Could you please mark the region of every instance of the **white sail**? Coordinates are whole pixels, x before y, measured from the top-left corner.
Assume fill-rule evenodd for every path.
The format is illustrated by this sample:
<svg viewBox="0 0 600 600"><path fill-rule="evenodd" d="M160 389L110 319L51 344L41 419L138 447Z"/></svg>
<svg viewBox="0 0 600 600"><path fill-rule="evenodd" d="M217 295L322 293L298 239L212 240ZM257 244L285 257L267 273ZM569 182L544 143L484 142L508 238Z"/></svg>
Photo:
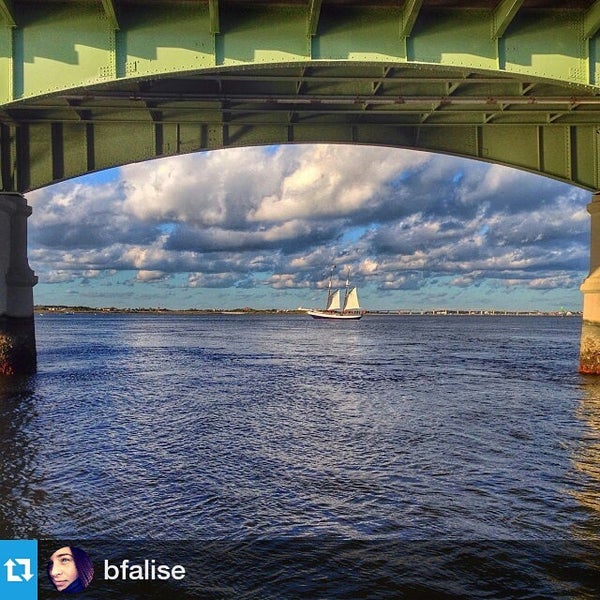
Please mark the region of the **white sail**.
<svg viewBox="0 0 600 600"><path fill-rule="evenodd" d="M346 296L344 307L344 311L351 310L356 310L360 309L360 307L357 292L357 288L355 287L350 290Z"/></svg>
<svg viewBox="0 0 600 600"><path fill-rule="evenodd" d="M341 308L340 293L339 289L333 293L329 295L328 302L326 310L338 310Z"/></svg>

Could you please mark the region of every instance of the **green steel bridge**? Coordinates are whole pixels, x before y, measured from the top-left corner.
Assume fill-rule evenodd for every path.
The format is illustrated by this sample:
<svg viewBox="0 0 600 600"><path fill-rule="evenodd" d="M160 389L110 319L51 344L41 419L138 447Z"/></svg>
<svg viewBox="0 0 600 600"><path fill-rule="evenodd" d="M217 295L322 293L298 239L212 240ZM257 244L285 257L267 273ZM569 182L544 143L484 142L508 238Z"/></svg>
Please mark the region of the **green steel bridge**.
<svg viewBox="0 0 600 600"><path fill-rule="evenodd" d="M22 193L94 171L158 157L239 146L291 143L338 143L380 145L451 154L506 165L552 177L595 192L600 186L600 0L8 0L0 0L0 374L35 371L32 288L37 281L27 262L27 218L31 212ZM580 371L600 374L600 192L589 205L592 226L590 274L582 287L584 298Z"/></svg>
<svg viewBox="0 0 600 600"><path fill-rule="evenodd" d="M156 157L212 149L263 144L330 142L385 145L461 155L540 173L592 190L600 188L599 146L600 123L600 2L589 0L560 1L544 0L146 0L0 0L0 169L2 190L22 192L100 169Z"/></svg>

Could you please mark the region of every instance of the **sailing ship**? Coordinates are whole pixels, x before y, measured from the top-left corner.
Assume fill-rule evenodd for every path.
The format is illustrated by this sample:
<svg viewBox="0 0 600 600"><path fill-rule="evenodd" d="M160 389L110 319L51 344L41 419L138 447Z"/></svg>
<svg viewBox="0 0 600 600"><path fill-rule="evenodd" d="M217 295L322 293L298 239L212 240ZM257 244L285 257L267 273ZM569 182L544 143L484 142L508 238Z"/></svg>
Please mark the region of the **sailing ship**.
<svg viewBox="0 0 600 600"><path fill-rule="evenodd" d="M332 290L332 283L334 266L331 270L327 292L327 298L325 310L307 310L307 314L316 319L336 319L353 320L360 319L363 315L363 311L360 306L356 287L350 288L350 272L348 269L343 304L341 300L341 289Z"/></svg>

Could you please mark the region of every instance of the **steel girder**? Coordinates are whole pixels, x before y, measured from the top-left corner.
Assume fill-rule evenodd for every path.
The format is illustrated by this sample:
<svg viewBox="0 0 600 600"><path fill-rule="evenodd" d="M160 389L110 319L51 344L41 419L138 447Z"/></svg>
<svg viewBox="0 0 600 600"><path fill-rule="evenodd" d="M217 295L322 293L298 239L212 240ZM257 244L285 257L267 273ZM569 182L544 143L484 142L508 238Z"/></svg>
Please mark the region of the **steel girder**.
<svg viewBox="0 0 600 600"><path fill-rule="evenodd" d="M592 190L599 189L600 85L600 2L581 0L566 3L547 0L406 0L402 1L294 0L275 2L235 0L59 0L41 3L30 0L0 0L0 174L2 190L22 192L92 171L156 157L211 149L262 144L331 142L387 145L454 154L505 164L554 177Z"/></svg>

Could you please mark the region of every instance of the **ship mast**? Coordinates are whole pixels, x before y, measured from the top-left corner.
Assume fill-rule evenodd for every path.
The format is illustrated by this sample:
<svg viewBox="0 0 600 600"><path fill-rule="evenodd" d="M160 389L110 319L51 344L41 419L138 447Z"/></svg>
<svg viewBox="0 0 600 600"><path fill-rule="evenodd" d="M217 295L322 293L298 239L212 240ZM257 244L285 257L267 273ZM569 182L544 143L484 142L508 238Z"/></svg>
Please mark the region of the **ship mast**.
<svg viewBox="0 0 600 600"><path fill-rule="evenodd" d="M345 312L348 298L349 285L350 279L350 268L348 268L347 275L346 283L345 286L345 290L344 301L342 307L342 312Z"/></svg>
<svg viewBox="0 0 600 600"><path fill-rule="evenodd" d="M330 305L331 301L332 293L332 284L333 272L336 267L336 265L332 265L329 279L327 296L326 309L327 310Z"/></svg>

